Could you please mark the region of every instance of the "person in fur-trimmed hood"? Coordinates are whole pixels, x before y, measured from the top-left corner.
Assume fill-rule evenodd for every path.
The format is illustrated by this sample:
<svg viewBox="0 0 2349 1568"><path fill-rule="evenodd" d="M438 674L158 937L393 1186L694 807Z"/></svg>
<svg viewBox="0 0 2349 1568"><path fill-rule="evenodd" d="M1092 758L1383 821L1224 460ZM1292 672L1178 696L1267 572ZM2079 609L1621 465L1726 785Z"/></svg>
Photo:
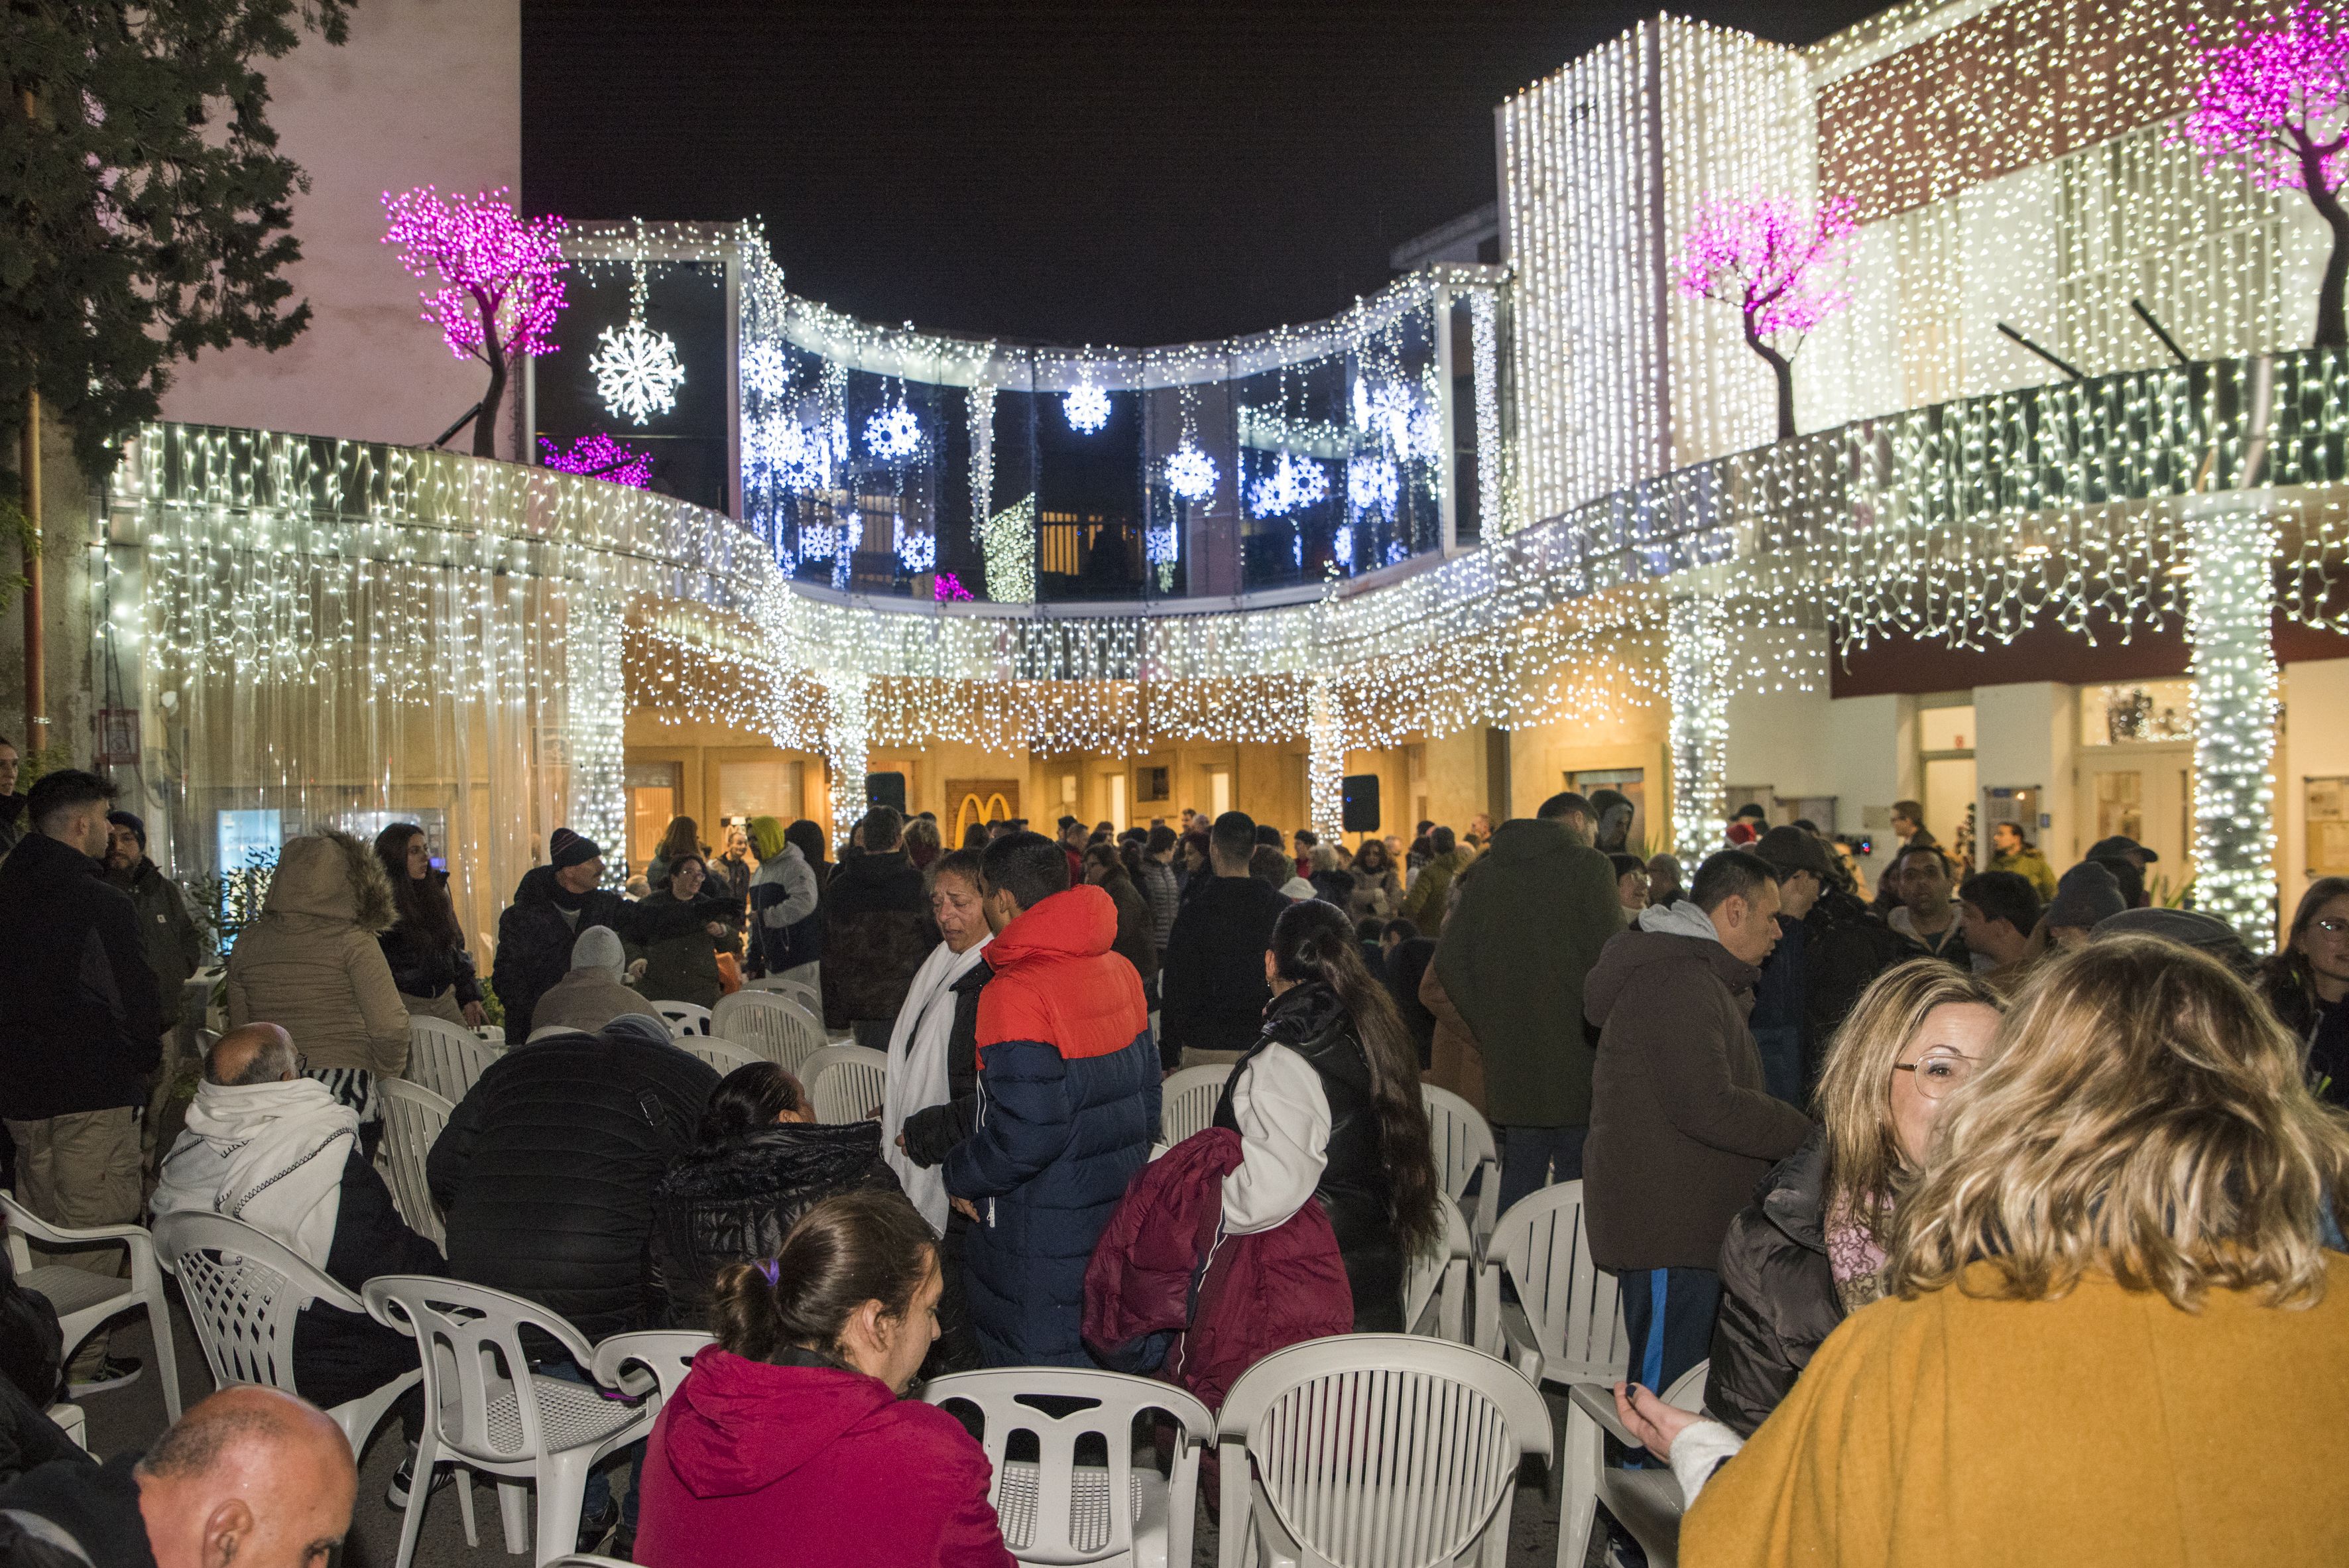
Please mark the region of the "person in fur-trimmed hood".
<svg viewBox="0 0 2349 1568"><path fill-rule="evenodd" d="M408 1062L409 1015L377 937L394 919L393 893L378 859L367 846L348 834L330 830L289 840L281 851L260 917L239 933L225 974L229 1023L233 1028L256 1021L274 1022L287 1031L310 1076L317 1078L358 1115L364 1135L380 1121L373 1078L399 1076Z"/></svg>

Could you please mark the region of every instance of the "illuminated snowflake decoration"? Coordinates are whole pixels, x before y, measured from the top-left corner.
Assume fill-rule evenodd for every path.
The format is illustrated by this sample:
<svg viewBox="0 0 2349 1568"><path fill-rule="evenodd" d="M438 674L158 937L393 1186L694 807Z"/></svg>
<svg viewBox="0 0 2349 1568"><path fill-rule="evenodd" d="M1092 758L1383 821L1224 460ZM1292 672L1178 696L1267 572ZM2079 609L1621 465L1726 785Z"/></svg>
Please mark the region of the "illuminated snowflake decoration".
<svg viewBox="0 0 2349 1568"><path fill-rule="evenodd" d="M605 328L599 336L599 350L589 360L599 397L611 415L642 425L655 413L667 414L674 408L677 389L686 378L674 342L667 334L653 331L640 319L632 317L622 329Z"/></svg>
<svg viewBox="0 0 2349 1568"><path fill-rule="evenodd" d="M933 533L907 531L903 516L894 519L895 548L897 558L907 573L917 574L932 570L936 562L936 537Z"/></svg>
<svg viewBox="0 0 2349 1568"><path fill-rule="evenodd" d="M1093 434L1103 428L1110 418L1112 407L1108 393L1097 385L1088 381L1067 392L1063 399L1064 412L1070 426L1080 434Z"/></svg>
<svg viewBox="0 0 2349 1568"><path fill-rule="evenodd" d="M900 462L910 459L921 449L924 436L918 419L903 398L874 414L866 422L863 432L868 450L885 461Z"/></svg>
<svg viewBox="0 0 2349 1568"><path fill-rule="evenodd" d="M1319 462L1283 452L1272 470L1253 482L1248 489L1249 505L1258 517L1278 517L1320 501L1329 492L1329 478Z"/></svg>
<svg viewBox="0 0 2349 1568"><path fill-rule="evenodd" d="M1392 510L1400 493L1399 475L1394 461L1385 458L1366 459L1355 457L1348 464L1348 496L1354 510L1365 511L1387 511Z"/></svg>
<svg viewBox="0 0 2349 1568"><path fill-rule="evenodd" d="M771 341L762 340L752 344L743 354L740 366L741 378L745 386L769 398L781 397L790 391L792 377L789 358L781 346Z"/></svg>
<svg viewBox="0 0 2349 1568"><path fill-rule="evenodd" d="M1408 544L1402 541L1393 541L1388 544L1384 552L1386 564L1391 565L1398 564L1409 559L1411 552Z"/></svg>
<svg viewBox="0 0 2349 1568"><path fill-rule="evenodd" d="M1349 571L1352 568L1354 550L1354 531L1350 523L1340 526L1334 532L1332 545L1334 563Z"/></svg>
<svg viewBox="0 0 2349 1568"><path fill-rule="evenodd" d="M1216 492L1218 481L1218 469L1215 460L1187 438L1165 461L1165 477L1169 489L1177 497L1186 501L1196 503L1207 501Z"/></svg>
<svg viewBox="0 0 2349 1568"><path fill-rule="evenodd" d="M1149 528L1145 532L1145 547L1148 561L1154 565L1170 565L1176 561L1178 552L1177 533L1173 527Z"/></svg>
<svg viewBox="0 0 2349 1568"><path fill-rule="evenodd" d="M1403 383L1390 380L1374 385L1358 379L1352 396L1355 427L1376 437L1398 459L1432 459L1440 455L1433 416L1423 400Z"/></svg>
<svg viewBox="0 0 2349 1568"><path fill-rule="evenodd" d="M813 490L831 487L835 456L828 441L802 424L793 414L779 413L761 417L746 425L743 437L743 462L753 480L762 480L784 490Z"/></svg>
<svg viewBox="0 0 2349 1568"><path fill-rule="evenodd" d="M836 530L831 526L802 527L800 533L800 552L803 559L813 561L829 561L833 557L837 545Z"/></svg>

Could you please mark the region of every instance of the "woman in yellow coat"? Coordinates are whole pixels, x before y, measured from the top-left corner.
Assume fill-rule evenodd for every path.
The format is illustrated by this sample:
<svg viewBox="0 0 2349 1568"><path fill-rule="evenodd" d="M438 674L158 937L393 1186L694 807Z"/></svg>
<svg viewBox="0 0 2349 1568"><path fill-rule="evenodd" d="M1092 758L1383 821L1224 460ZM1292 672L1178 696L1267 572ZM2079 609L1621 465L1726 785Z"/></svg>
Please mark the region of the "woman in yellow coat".
<svg viewBox="0 0 2349 1568"><path fill-rule="evenodd" d="M1680 1557L1687 1568L1808 1564L1966 1568L2060 1563L2074 1568L2349 1563L2349 1257L2341 1253L2338 1201L2349 1193L2349 1126L2305 1090L2294 1045L2248 989L2219 963L2154 937L2099 941L2057 961L2009 1018L2001 1052L1946 1114L1924 1180L1899 1211L1888 1268L1893 1296L1860 1310L1831 1335L1785 1401L1742 1450L1706 1475L1689 1472L1710 1429L1633 1389L1627 1416L1701 1492L1683 1520Z"/></svg>

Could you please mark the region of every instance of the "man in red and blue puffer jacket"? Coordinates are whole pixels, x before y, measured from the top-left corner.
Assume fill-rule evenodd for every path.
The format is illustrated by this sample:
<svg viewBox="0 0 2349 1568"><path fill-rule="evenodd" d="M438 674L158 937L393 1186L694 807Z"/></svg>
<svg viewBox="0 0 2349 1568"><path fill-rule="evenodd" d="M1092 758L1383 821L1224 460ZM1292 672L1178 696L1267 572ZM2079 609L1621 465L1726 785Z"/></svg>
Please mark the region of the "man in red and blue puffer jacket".
<svg viewBox="0 0 2349 1568"><path fill-rule="evenodd" d="M1096 1241L1160 1130L1160 1070L1141 985L1133 966L1112 950L1118 922L1115 903L1097 886L1071 887L1066 856L1051 839L1019 831L988 844L983 862L985 909L995 935L986 953L993 975L979 995L977 1026L978 1102L975 1130L944 1162L944 1181L955 1205L976 1222L966 1244L965 1280L969 1320L985 1365L1092 1365L1081 1336L1085 1273Z"/></svg>

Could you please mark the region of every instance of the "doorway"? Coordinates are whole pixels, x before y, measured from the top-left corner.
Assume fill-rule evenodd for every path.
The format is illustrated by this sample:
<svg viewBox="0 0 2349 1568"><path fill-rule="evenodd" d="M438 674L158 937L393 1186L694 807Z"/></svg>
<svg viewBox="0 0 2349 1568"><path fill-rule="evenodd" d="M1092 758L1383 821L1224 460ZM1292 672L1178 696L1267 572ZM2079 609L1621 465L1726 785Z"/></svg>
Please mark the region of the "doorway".
<svg viewBox="0 0 2349 1568"><path fill-rule="evenodd" d="M2160 857L2147 872L2147 892L2158 901L2181 888L2190 875L2191 743L2084 747L2079 754L2077 810L2083 829L2083 848L2110 836L2127 836Z"/></svg>

